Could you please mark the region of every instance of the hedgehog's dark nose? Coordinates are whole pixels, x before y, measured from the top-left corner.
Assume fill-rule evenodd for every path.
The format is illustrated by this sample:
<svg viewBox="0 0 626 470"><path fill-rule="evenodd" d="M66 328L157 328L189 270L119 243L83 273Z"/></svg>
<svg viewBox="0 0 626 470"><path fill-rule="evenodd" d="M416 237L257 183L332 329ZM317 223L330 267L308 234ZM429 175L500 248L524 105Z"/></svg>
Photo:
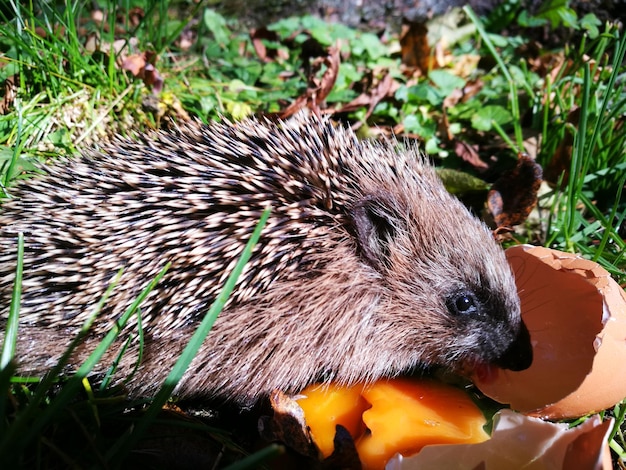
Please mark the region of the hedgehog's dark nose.
<svg viewBox="0 0 626 470"><path fill-rule="evenodd" d="M515 371L519 371L527 369L531 364L533 359L533 355L529 332L524 324L522 323L517 337L495 363L499 367Z"/></svg>

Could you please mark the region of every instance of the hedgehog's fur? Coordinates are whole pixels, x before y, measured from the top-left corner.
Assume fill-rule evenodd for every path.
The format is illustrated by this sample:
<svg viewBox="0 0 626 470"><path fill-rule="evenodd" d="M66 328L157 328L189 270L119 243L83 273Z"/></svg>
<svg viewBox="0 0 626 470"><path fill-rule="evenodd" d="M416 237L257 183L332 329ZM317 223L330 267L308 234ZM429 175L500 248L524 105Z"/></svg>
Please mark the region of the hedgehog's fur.
<svg viewBox="0 0 626 470"><path fill-rule="evenodd" d="M180 396L215 396L251 401L275 388L295 392L313 380L366 381L399 374L421 364L452 366L492 363L516 369L527 367L531 357L528 333L521 322L515 284L503 254L486 228L443 188L434 171L417 152L400 150L397 142L371 143L358 141L351 131L333 127L328 120L302 116L278 123L250 119L236 124L184 125L180 130L142 137L140 141L119 141L100 152L95 151L46 168L47 174L21 183L13 192L15 198L4 203L0 217L0 294L5 322L14 278L17 232L25 233L24 279L17 356L21 374L41 374L54 365L121 267L124 275L67 369L75 369L132 301L168 261L173 266L141 307L146 342L142 364L128 385L131 394L148 395L157 390L225 281L265 207L272 206L271 216L250 261L226 307L176 391ZM117 377L124 377L133 368L138 346L135 339L121 362ZM126 337L122 337L95 372L105 370Z"/></svg>

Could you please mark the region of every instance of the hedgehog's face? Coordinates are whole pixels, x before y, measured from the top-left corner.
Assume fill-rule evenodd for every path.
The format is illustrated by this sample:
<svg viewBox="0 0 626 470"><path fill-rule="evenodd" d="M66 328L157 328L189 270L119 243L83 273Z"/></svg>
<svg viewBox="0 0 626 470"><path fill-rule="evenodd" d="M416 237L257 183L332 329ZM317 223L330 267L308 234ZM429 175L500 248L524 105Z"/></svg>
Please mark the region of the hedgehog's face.
<svg viewBox="0 0 626 470"><path fill-rule="evenodd" d="M397 325L402 323L404 336L394 348L403 348L408 355L414 347L414 354L427 362L460 368L489 364L512 370L524 370L532 363L532 351L529 334L520 317L519 300L512 274L501 249L493 241L488 231L453 198L444 202L445 213L435 215L436 219L426 220L388 194L381 192L362 199L351 211L360 255L368 264L381 273L381 279L389 288L385 290L391 298L386 300L391 307L381 320L382 324ZM430 227L432 233L426 233L425 227Z"/></svg>
<svg viewBox="0 0 626 470"><path fill-rule="evenodd" d="M483 287L472 288L464 287L459 290L453 291L443 297L448 314L446 319L455 333L454 338L450 338L450 347L463 355L457 359L463 364L472 368L481 364L493 364L503 368L516 371L523 370L529 367L532 361L532 350L528 330L524 324L519 318L519 311L516 305L507 306L502 304ZM442 351L445 358L446 353Z"/></svg>

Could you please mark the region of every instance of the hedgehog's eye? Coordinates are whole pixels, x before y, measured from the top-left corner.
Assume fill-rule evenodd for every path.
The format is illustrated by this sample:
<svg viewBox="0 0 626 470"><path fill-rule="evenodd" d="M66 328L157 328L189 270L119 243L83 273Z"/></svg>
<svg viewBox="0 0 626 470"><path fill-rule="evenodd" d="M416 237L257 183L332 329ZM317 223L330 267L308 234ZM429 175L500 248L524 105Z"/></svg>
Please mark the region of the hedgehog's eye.
<svg viewBox="0 0 626 470"><path fill-rule="evenodd" d="M449 311L454 315L458 315L471 316L479 314L478 308L479 309L478 301L472 292L462 291L451 295L447 300L447 306Z"/></svg>

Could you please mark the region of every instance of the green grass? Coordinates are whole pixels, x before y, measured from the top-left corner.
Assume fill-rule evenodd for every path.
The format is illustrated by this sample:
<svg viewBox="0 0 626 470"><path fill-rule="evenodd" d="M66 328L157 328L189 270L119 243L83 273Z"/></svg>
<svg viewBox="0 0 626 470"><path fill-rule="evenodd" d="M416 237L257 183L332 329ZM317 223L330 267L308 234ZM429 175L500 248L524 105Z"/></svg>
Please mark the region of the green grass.
<svg viewBox="0 0 626 470"><path fill-rule="evenodd" d="M380 35L325 23L313 17L288 18L267 27L270 33L260 40L269 52L267 60L259 60L247 30L201 3L145 0L133 2L101 1L105 21L93 20L87 1L14 3L0 25L0 80L14 79L15 98L5 98L6 112L0 115L0 184L8 197L12 183L36 170L37 163L78 152L82 148L119 134L130 135L191 115L205 121L226 117L238 119L256 112L279 112L307 90L307 80L322 80L329 67L325 65L308 75L310 60L304 55L312 43L323 50L338 43L342 56L335 84L322 105L337 110L390 77L396 87L367 110L367 105L344 112L340 118L359 125L364 136L400 129L411 139L417 138L427 153L445 167L469 171L479 178L480 195L502 170L513 166L518 152L529 147L527 136L534 136L534 153L551 181L539 200L539 217L515 229L513 242L531 242L581 254L602 264L619 282L625 282L624 238L626 208L621 192L626 182L626 134L623 130L626 102L624 86L626 41L622 31L609 25L595 34L590 19L573 19L575 27L590 33L555 52L556 73L541 72L535 63L550 56L518 53L530 44L530 29L520 28L514 36L503 36L498 28L514 24L514 16L497 11L489 18L478 18L466 9L476 32L451 47L452 61L476 54L487 63L460 77L449 68L426 71L422 77L405 73L398 55L399 37L391 33ZM164 387L151 403L127 403L118 389L91 389L87 373L116 334L114 330L79 372L60 386L55 372L36 385L14 379L11 364L19 305L13 301L0 361L0 388L11 391L0 398L0 459L27 457L42 467L51 460L71 465L120 463L155 421L185 366L193 357L194 338ZM155 70L166 80L162 93L152 96L150 83L121 66L123 55L153 53ZM485 161L497 156L496 174L484 175L454 158L455 141L474 146ZM610 445L616 456L625 458L626 405L620 404L608 413L617 418ZM77 429L85 448L75 454L61 444L66 429ZM447 105L446 97L479 81L483 86L470 98ZM178 42L190 19L196 20L196 39L187 49ZM204 429L219 445L234 446L228 437L213 429ZM137 410L137 421L129 423L123 413L130 407ZM143 13L135 22L125 13L138 5ZM197 334L202 338L209 331L213 310ZM95 51L88 47L88 38L97 37L101 48ZM116 431L108 434L102 430L108 426ZM115 40L122 50L114 53ZM136 307L127 316L139 314ZM19 298L19 281L14 292Z"/></svg>
<svg viewBox="0 0 626 470"><path fill-rule="evenodd" d="M143 290L78 370L65 381L58 392L54 391L55 385L72 353L81 342L117 284L122 272L118 273L75 339L71 343L58 363L37 385L32 391L21 388L27 402L13 410L8 410L6 398L0 402L0 409L4 416L13 416L9 426L3 418L0 436L0 462L13 467L25 465L29 461L27 457L45 433L45 429L62 421L63 414L79 399L81 390L86 391L97 421L98 407L87 377L124 328L129 319L135 315L140 316L140 306L143 301L165 275L169 267L168 263L162 270ZM261 231L271 212L266 209L240 257L226 281L222 291L215 300L168 376L154 397L138 419L127 427L124 431L99 458L108 467L116 468L122 465L139 440L145 437L147 430L155 421L202 344L232 291L260 236ZM11 309L2 352L2 366L0 370L0 384L3 390L10 390L11 377L14 371L11 361L15 348L16 337L15 328L19 311ZM22 265L23 239L20 235L18 250L18 272L12 305L19 305L19 299ZM14 378L14 382L20 382L20 378Z"/></svg>

